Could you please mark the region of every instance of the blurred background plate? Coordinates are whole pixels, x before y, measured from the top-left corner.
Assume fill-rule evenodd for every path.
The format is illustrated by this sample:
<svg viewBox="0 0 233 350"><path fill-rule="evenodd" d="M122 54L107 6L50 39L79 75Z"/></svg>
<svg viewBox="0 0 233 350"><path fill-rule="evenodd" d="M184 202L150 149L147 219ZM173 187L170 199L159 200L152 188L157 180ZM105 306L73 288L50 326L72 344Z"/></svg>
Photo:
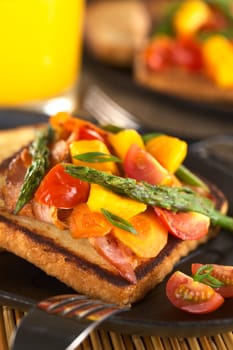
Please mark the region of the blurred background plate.
<svg viewBox="0 0 233 350"><path fill-rule="evenodd" d="M192 140L200 139L218 134L229 134L233 135L233 106L217 105L214 104L200 103L167 95L147 89L136 84L133 79L133 74L131 69L116 68L98 61L86 54L84 61L84 70L82 78L82 89L81 93L84 94L87 88L91 85L97 85L114 100L138 118L142 125L148 129L166 132Z"/></svg>

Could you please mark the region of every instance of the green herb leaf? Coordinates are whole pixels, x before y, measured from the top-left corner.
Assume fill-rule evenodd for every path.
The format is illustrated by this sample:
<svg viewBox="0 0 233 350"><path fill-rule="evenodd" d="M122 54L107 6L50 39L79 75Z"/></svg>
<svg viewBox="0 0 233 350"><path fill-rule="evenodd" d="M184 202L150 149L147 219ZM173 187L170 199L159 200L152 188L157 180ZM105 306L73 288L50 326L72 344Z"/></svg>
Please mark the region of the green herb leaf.
<svg viewBox="0 0 233 350"><path fill-rule="evenodd" d="M94 163L109 162L120 162L122 161L118 158L110 154L108 154L101 152L86 152L88 153L84 153L77 155L73 156L74 159L80 160L84 162Z"/></svg>
<svg viewBox="0 0 233 350"><path fill-rule="evenodd" d="M133 234L137 234L138 233L131 223L124 219L118 216L103 208L101 208L101 211L107 220L113 225L119 228L129 232Z"/></svg>
<svg viewBox="0 0 233 350"><path fill-rule="evenodd" d="M224 283L223 283L211 275L212 269L213 271L213 266L211 265L204 265L200 267L194 275L193 277L194 281L197 281L205 284L213 288L218 288L224 285Z"/></svg>

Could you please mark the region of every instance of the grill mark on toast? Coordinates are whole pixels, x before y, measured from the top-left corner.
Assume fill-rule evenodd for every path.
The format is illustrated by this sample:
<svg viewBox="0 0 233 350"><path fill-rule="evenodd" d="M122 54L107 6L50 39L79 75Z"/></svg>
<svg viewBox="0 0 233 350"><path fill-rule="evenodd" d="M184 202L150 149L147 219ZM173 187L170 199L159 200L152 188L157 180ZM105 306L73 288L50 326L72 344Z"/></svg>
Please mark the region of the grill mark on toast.
<svg viewBox="0 0 233 350"><path fill-rule="evenodd" d="M51 239L47 237L43 236L35 230L32 231L29 229L16 223L1 215L0 216L0 221L4 223L9 227L12 227L13 230L19 230L26 236L31 240L37 243L47 251L56 252L64 256L65 261L70 262L74 264L78 267L88 271L88 270L97 275L102 279L104 279L115 285L124 287L131 284L118 275L115 275L111 272L96 264L90 262L75 254L69 250L63 247L56 242L56 243Z"/></svg>

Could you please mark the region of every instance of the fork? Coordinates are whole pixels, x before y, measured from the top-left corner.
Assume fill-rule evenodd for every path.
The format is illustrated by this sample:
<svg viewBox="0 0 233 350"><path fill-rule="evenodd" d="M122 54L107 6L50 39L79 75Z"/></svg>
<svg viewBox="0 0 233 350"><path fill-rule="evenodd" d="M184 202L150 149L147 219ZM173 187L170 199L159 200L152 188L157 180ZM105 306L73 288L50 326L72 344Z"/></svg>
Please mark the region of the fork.
<svg viewBox="0 0 233 350"><path fill-rule="evenodd" d="M136 118L131 114L115 102L98 87L96 86L91 86L87 91L84 97L83 106L85 110L91 114L100 125L112 125L117 126L121 128L128 128L139 129L140 125Z"/></svg>
<svg viewBox="0 0 233 350"><path fill-rule="evenodd" d="M106 303L96 299L92 299L84 295L72 294L68 295L57 295L49 298L38 303L36 307L32 308L20 323L12 339L12 350L42 350L49 350L53 349L60 350L75 350L90 333L101 323L108 318L122 311L127 311L130 307L120 307L116 305Z"/></svg>

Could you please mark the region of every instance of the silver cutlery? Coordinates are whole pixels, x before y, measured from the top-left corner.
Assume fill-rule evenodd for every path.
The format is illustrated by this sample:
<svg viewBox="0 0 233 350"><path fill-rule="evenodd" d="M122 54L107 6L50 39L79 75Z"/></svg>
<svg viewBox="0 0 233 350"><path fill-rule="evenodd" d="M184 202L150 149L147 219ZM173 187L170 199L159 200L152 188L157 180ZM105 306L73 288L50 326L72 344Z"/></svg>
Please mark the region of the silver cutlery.
<svg viewBox="0 0 233 350"><path fill-rule="evenodd" d="M88 89L84 98L83 105L84 109L91 114L92 117L101 125L114 125L123 128L130 128L139 129L140 127L139 121L131 114L114 101L97 86L93 86Z"/></svg>
<svg viewBox="0 0 233 350"><path fill-rule="evenodd" d="M58 295L49 298L38 303L36 307L32 308L24 318L17 329L12 342L12 350L40 350L38 349L49 350L53 349L60 350L75 350L92 331L105 320L118 313L123 311L127 311L130 307L120 307L116 305L103 302L99 300L93 299L83 295L73 294L69 295Z"/></svg>

